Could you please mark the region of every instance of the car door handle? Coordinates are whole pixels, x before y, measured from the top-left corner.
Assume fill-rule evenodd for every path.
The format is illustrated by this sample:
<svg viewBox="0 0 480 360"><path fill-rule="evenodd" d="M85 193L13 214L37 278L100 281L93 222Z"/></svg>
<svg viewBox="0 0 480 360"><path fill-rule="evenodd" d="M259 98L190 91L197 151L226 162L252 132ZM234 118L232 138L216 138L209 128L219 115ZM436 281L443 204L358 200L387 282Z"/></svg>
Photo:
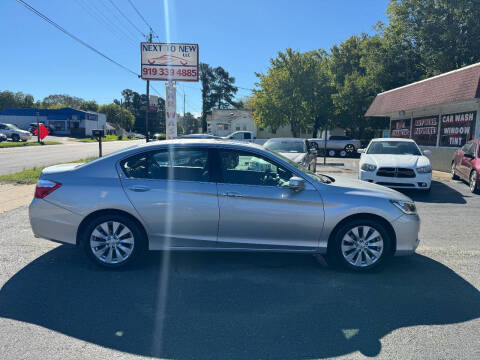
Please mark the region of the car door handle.
<svg viewBox="0 0 480 360"><path fill-rule="evenodd" d="M151 189L145 186L142 186L136 185L134 186L129 187L127 188L131 191L138 192L145 192L150 190Z"/></svg>
<svg viewBox="0 0 480 360"><path fill-rule="evenodd" d="M222 196L233 197L239 198L243 197L243 195L239 193L235 192L226 192L221 194Z"/></svg>

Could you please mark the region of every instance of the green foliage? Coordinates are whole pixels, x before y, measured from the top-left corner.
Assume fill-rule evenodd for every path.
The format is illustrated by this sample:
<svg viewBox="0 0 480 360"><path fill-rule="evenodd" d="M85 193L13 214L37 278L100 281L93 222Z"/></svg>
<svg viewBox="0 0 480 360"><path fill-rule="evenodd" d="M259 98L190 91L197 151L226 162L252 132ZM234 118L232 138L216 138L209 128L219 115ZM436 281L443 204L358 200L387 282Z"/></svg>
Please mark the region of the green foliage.
<svg viewBox="0 0 480 360"><path fill-rule="evenodd" d="M90 100L88 101L84 101L80 106L80 110L89 111L98 112L99 107L98 103L94 100Z"/></svg>
<svg viewBox="0 0 480 360"><path fill-rule="evenodd" d="M230 76L228 72L221 67L212 68L209 64L201 63L199 65L199 76L202 87L202 128L203 132L207 132L207 125L206 118L213 108L223 109L240 106L233 99L238 90L238 88L234 86L235 78Z"/></svg>
<svg viewBox="0 0 480 360"><path fill-rule="evenodd" d="M99 106L99 112L105 114L107 121L113 124L116 124L125 129L130 129L133 125L135 121L134 115L128 110L114 103L106 105Z"/></svg>
<svg viewBox="0 0 480 360"><path fill-rule="evenodd" d="M14 142L10 141L8 142L0 142L0 148L20 147L29 146L33 146L52 145L57 145L62 144L61 142L53 141L43 141L42 143L34 142Z"/></svg>
<svg viewBox="0 0 480 360"><path fill-rule="evenodd" d="M290 125L293 136L298 136L301 131L317 129L321 126L325 126L332 108L331 94L332 90L331 81L327 65L328 58L324 52L316 52L300 53L288 48L285 53L279 52L277 58L271 60L271 65L266 74L257 74L259 81L256 85L260 88L255 90L253 99L254 117L257 125L275 130L286 125Z"/></svg>
<svg viewBox="0 0 480 360"><path fill-rule="evenodd" d="M184 116L180 117L178 123L178 131L179 135L197 133L201 122L190 113L188 111Z"/></svg>
<svg viewBox="0 0 480 360"><path fill-rule="evenodd" d="M17 92L15 93L7 90L5 91L0 91L0 111L6 110L4 109L9 108L31 108L35 107L34 98L31 94L25 94L21 92Z"/></svg>

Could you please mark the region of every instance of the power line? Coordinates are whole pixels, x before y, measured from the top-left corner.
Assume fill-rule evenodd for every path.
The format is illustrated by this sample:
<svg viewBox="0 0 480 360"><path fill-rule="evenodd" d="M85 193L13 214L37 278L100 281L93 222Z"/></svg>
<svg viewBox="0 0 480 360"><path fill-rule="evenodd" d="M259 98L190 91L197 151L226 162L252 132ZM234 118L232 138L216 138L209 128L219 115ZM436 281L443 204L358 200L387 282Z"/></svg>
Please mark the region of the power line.
<svg viewBox="0 0 480 360"><path fill-rule="evenodd" d="M112 5L112 6L116 8L116 9L121 15L122 16L138 31L142 36L146 38L147 36L128 18L112 0L108 0Z"/></svg>
<svg viewBox="0 0 480 360"><path fill-rule="evenodd" d="M135 44L138 41L135 34L129 28L127 29L119 19L118 17L114 16L111 10L103 0L100 1L96 0L98 5L98 3L100 3L106 11L104 15L118 30L124 34L126 34ZM107 15L113 15L113 21L111 18Z"/></svg>
<svg viewBox="0 0 480 360"><path fill-rule="evenodd" d="M135 6L131 0L128 0L128 1L138 15L148 27L157 37L159 35L154 31L152 27L146 20L140 12Z"/></svg>
<svg viewBox="0 0 480 360"><path fill-rule="evenodd" d="M138 77L138 74L134 71L114 60L87 43L71 33L43 14L24 1L22 0L16 0L16 1L41 18L76 41L87 48L94 52L128 72Z"/></svg>

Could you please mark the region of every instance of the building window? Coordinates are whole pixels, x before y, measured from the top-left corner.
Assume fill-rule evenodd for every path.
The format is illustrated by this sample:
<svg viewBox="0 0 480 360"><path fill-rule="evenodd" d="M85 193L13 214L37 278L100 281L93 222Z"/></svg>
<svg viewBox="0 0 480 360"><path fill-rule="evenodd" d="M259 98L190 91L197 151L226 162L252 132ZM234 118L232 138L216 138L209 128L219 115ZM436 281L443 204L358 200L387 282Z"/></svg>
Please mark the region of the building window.
<svg viewBox="0 0 480 360"><path fill-rule="evenodd" d="M217 124L217 129L220 130L229 130L229 124Z"/></svg>
<svg viewBox="0 0 480 360"><path fill-rule="evenodd" d="M240 129L240 127L238 125L236 128L236 131L239 131Z"/></svg>
<svg viewBox="0 0 480 360"><path fill-rule="evenodd" d="M265 131L263 130L265 129L260 127L259 130L261 132Z"/></svg>
<svg viewBox="0 0 480 360"><path fill-rule="evenodd" d="M246 125L243 125L243 130L247 130L247 129Z"/></svg>
<svg viewBox="0 0 480 360"><path fill-rule="evenodd" d="M273 129L271 129L272 134L276 134L276 129L271 128Z"/></svg>

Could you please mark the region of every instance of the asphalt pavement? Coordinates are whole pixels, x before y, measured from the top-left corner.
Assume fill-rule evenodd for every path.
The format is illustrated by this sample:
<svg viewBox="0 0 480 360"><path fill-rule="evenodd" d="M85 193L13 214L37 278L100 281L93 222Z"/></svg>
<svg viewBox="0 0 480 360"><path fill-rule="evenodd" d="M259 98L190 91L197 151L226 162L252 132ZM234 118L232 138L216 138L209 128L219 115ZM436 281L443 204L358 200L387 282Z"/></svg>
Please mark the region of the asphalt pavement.
<svg viewBox="0 0 480 360"><path fill-rule="evenodd" d="M87 143L72 141L66 141L59 145L32 146L22 147L0 148L0 175L13 173L36 167L41 167L66 162L70 162L96 156L99 154L99 147L98 143ZM111 141L102 143L103 155L137 144L145 143L145 140L134 140L130 141Z"/></svg>
<svg viewBox="0 0 480 360"><path fill-rule="evenodd" d="M480 359L480 246L478 232L480 196L469 193L467 185L461 182L434 181L430 194L407 192L416 202L422 222L419 247L416 256L395 258L381 270L366 274L359 274L327 268L310 255L227 253L150 253L134 268L107 272L92 265L78 248L34 238L29 227L26 206L0 215L0 354L2 359L135 359L152 357L174 359L308 359L332 358L361 359L371 357L383 359ZM348 168L345 175L332 171L331 176L356 176Z"/></svg>

